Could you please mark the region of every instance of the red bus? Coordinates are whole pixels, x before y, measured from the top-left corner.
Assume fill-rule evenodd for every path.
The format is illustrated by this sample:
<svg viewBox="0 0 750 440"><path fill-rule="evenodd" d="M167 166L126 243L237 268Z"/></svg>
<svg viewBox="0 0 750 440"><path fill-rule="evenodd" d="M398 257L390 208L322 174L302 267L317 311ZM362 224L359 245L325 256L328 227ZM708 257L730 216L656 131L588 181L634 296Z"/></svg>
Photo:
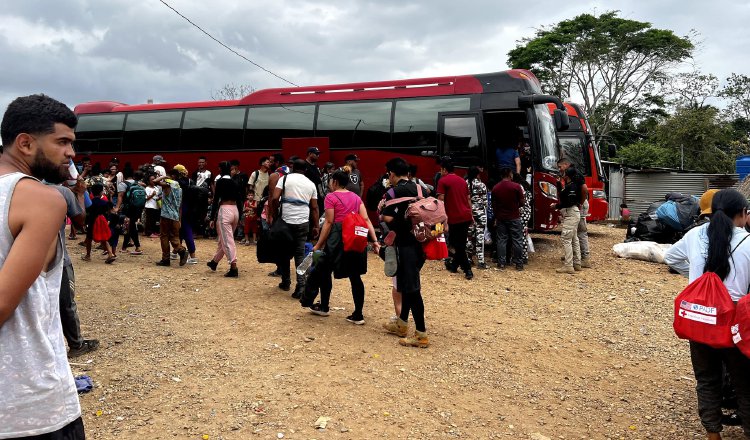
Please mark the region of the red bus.
<svg viewBox="0 0 750 440"><path fill-rule="evenodd" d="M588 221L606 220L608 213L608 202L604 187L605 179L598 151L593 132L583 109L577 104L565 102L564 106L569 116L569 126L568 130L557 132L562 157L568 158L584 176L589 192L589 212L587 217ZM550 105L550 112L554 111L555 107Z"/></svg>
<svg viewBox="0 0 750 440"><path fill-rule="evenodd" d="M557 223L557 216L549 205L558 200L555 187L558 152L555 130L567 127L568 117L559 98L542 94L539 82L530 71L511 70L497 73L376 82L258 90L240 100L130 105L107 101L83 103L74 108L79 118L76 146L79 155L86 155L106 166L113 156L123 164L130 161L133 166L150 162L153 155L160 154L172 165L180 163L193 170L199 156L206 156L210 167L223 160L238 159L246 173L254 170L260 157L281 151L285 156L298 155L304 158L307 147L316 146L322 151L319 166L328 161L340 166L349 153L358 153L365 189L382 176L386 160L398 156L417 166L424 180L430 182L437 169L436 157L450 155L460 169L479 164L492 169L496 147L501 141L516 144L517 132L527 133L531 152L533 193L535 200L533 223L534 229L553 229ZM555 103L556 110L549 112L546 103Z"/></svg>

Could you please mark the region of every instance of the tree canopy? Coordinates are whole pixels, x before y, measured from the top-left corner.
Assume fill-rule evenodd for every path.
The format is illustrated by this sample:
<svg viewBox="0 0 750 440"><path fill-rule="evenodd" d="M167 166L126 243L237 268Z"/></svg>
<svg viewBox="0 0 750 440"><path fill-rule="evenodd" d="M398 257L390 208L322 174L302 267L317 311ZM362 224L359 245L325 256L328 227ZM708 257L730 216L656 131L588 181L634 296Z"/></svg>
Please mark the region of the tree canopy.
<svg viewBox="0 0 750 440"><path fill-rule="evenodd" d="M650 23L620 18L617 11L610 11L599 15L583 14L571 19L562 21L552 27L539 29L534 37L522 40L508 55L508 64L513 68L523 68L531 70L537 75L547 92L566 98L581 96L591 122L598 134L607 136L626 111L646 105L643 98L654 93L667 81L669 69L691 56L694 46L689 36L681 37L668 30L652 28Z"/></svg>

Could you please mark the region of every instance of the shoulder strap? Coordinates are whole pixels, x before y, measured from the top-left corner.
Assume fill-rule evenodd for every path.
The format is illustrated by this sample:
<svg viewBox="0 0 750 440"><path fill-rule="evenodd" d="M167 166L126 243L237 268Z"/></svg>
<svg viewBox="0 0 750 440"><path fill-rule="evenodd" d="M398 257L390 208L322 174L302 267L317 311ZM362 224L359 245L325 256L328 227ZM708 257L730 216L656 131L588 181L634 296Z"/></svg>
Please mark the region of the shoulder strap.
<svg viewBox="0 0 750 440"><path fill-rule="evenodd" d="M740 241L730 253L730 256L734 253L741 244L749 237L750 237L750 234L746 234L744 238Z"/></svg>
<svg viewBox="0 0 750 440"><path fill-rule="evenodd" d="M255 177L252 184L254 188L259 178L259 170L254 171Z"/></svg>
<svg viewBox="0 0 750 440"><path fill-rule="evenodd" d="M421 185L417 184L416 183L417 191L417 199L421 199L423 198L423 194Z"/></svg>

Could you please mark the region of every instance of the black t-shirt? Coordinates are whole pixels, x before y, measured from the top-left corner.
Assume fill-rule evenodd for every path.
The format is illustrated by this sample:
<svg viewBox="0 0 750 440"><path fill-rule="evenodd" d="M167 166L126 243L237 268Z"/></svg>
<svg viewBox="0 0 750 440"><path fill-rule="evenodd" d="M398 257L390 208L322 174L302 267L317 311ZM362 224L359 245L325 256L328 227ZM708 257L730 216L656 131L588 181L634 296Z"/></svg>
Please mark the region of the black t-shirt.
<svg viewBox="0 0 750 440"><path fill-rule="evenodd" d="M560 193L560 202L556 205L558 209L570 208L579 204L580 200L580 186L577 180L568 182Z"/></svg>
<svg viewBox="0 0 750 440"><path fill-rule="evenodd" d="M405 202L399 203L383 208L380 215L394 217L394 220L388 224L389 228L396 233L395 245L401 246L420 245L416 238L412 233L412 224L410 219L406 218L406 213L409 202ZM417 185L405 179L400 181L392 190L388 190L384 197L386 201L397 198L408 197L418 197Z"/></svg>
<svg viewBox="0 0 750 440"><path fill-rule="evenodd" d="M307 167L304 173L304 175L316 186L316 190L321 185L322 181L320 171L316 165L308 162Z"/></svg>

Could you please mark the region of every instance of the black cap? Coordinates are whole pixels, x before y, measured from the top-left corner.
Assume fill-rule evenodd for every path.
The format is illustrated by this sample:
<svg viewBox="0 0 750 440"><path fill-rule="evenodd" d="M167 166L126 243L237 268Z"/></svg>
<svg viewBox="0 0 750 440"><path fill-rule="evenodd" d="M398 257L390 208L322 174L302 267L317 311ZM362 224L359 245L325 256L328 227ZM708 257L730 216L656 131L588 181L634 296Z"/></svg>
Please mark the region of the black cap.
<svg viewBox="0 0 750 440"><path fill-rule="evenodd" d="M307 153L308 154L314 153L315 154L320 155L321 152L320 151L317 147L313 146L308 148Z"/></svg>
<svg viewBox="0 0 750 440"><path fill-rule="evenodd" d="M351 160L355 161L359 161L359 157L355 154L350 154L345 157L345 161L349 161Z"/></svg>

